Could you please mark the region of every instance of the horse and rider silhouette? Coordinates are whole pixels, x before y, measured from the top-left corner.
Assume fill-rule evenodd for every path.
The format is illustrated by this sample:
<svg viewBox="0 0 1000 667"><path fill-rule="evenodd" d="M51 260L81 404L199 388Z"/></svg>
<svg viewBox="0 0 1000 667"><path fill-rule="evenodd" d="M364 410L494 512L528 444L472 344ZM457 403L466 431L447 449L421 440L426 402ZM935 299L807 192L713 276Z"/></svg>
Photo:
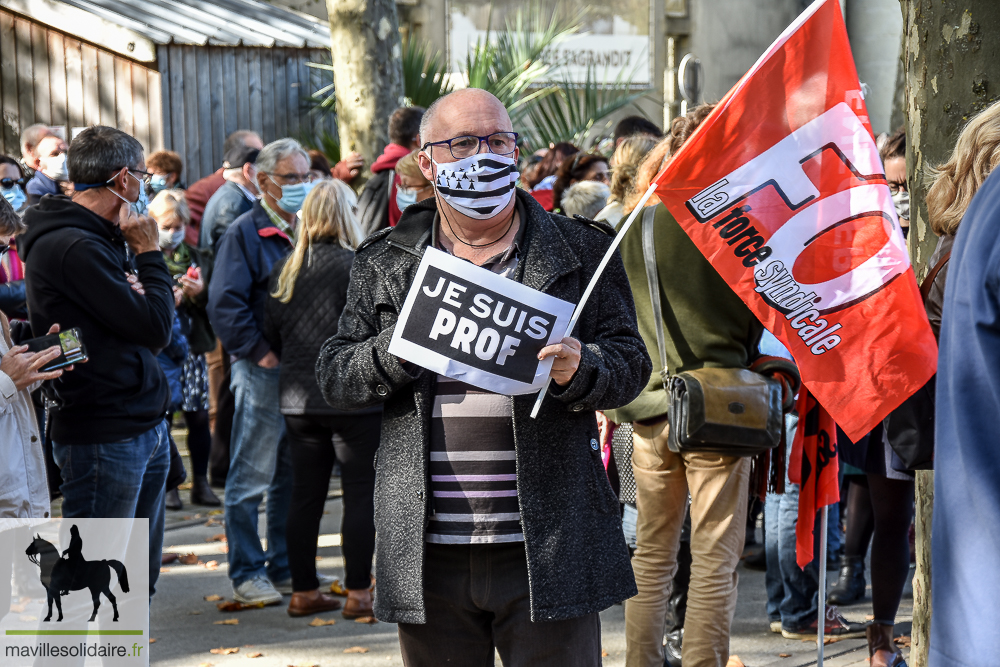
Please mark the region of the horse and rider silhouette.
<svg viewBox="0 0 1000 667"><path fill-rule="evenodd" d="M112 605L114 611L113 622L119 620L116 598L110 590L111 568L115 571L123 592L128 594L129 586L125 566L117 560L86 561L82 555L83 542L76 524L70 528L71 537L70 544L61 557L56 547L37 534L25 552L31 562L40 567L41 572L40 579L47 592L48 614L43 620L51 621L53 600L58 610L57 622L63 620L61 597L73 591L89 588L94 605L90 622L95 621L100 603L100 596L102 592Z"/></svg>

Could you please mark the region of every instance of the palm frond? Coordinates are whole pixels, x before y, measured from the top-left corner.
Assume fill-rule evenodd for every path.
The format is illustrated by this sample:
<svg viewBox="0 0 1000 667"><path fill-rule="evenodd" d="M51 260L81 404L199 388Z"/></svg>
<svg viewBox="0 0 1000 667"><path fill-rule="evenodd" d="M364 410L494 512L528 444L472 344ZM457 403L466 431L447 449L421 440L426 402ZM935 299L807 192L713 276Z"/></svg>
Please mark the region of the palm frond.
<svg viewBox="0 0 1000 667"><path fill-rule="evenodd" d="M402 57L402 63L405 95L411 105L427 107L437 99L450 92L453 88L448 81L448 67L440 52L431 53L427 44L411 38L405 42Z"/></svg>

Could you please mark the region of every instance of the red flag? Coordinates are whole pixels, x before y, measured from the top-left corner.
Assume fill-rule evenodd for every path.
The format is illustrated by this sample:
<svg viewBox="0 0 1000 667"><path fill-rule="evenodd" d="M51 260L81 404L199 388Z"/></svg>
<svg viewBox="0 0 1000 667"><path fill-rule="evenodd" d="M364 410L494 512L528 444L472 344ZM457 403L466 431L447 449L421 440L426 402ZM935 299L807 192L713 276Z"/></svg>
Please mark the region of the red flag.
<svg viewBox="0 0 1000 667"><path fill-rule="evenodd" d="M799 420L788 465L789 480L800 485L798 517L796 528L796 561L802 569L814 559L814 526L817 510L839 501L839 464L835 421L807 390L802 390L799 396L797 408Z"/></svg>
<svg viewBox="0 0 1000 667"><path fill-rule="evenodd" d="M838 0L818 0L789 27L713 111L659 175L657 195L721 275L763 323L791 351L807 386L851 438L857 441L935 373L937 350L925 313L869 123Z"/></svg>

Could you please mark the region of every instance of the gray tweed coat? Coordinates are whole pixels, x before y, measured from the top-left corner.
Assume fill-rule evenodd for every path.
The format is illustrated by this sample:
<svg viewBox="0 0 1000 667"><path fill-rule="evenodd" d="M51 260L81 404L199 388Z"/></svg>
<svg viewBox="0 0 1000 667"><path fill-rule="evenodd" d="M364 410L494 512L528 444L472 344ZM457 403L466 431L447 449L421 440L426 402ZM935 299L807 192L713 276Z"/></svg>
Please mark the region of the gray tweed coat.
<svg viewBox="0 0 1000 667"><path fill-rule="evenodd" d="M594 411L619 407L631 402L646 384L652 366L637 328L633 300L621 258L614 256L572 335L584 343L579 370L567 387L553 385L537 419L530 418L534 394L512 397L518 493L528 567L532 620L538 621L567 619L602 610L637 593L621 526L619 505L606 476L597 446L598 431ZM430 235L436 212L434 199L409 207L397 227L376 232L358 249L337 334L323 345L317 364L317 376L326 400L339 409L357 409L384 402L381 442L376 465L375 516L377 533L375 614L382 621L424 624L423 581L424 532L432 501L428 489L428 449L435 374L411 365L405 367L387 351L394 327ZM529 194L517 190L525 233L515 278L526 285L576 304L611 241L607 229L545 212Z"/></svg>

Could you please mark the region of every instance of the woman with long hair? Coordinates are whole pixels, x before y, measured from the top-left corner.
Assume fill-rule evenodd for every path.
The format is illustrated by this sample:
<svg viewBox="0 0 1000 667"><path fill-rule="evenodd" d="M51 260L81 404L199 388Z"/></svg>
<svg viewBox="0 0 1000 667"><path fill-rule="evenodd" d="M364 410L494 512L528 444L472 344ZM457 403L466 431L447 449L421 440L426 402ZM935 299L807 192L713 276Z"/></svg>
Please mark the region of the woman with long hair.
<svg viewBox="0 0 1000 667"><path fill-rule="evenodd" d="M639 166L647 155L657 145L657 139L647 135L640 134L627 137L619 144L614 153L609 164L611 170L610 195L607 206L597 215L596 220L605 221L616 227L624 216L624 203L627 196L630 192Z"/></svg>
<svg viewBox="0 0 1000 667"><path fill-rule="evenodd" d="M381 407L345 413L325 403L315 377L315 364L322 344L337 332L338 319L344 307L355 249L363 238L354 210L357 200L352 190L340 180L323 180L316 185L304 201L295 248L289 256L272 270L270 296L265 306L265 336L280 356L280 410L284 416L293 464L293 490L286 531L293 592L287 611L293 617L340 609L340 601L320 590L315 561L320 524L334 462L340 462L343 497L342 533L347 599L343 614L347 619L372 615L371 571L375 539L373 494L375 479L374 460L380 437Z"/></svg>

